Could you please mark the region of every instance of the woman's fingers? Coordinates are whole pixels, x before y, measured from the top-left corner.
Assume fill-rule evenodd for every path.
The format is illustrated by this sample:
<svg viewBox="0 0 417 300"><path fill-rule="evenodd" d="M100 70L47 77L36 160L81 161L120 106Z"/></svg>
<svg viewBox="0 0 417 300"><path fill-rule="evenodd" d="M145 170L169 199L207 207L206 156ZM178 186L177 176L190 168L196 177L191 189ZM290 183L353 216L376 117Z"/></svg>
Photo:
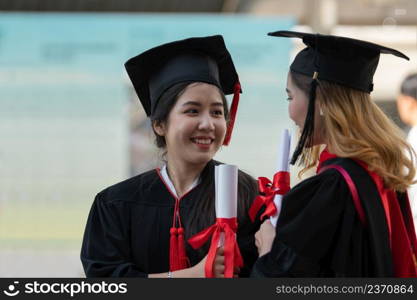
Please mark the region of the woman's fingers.
<svg viewBox="0 0 417 300"><path fill-rule="evenodd" d="M216 252L216 256L214 262L214 269L215 277L218 278L224 278L224 268L225 270L224 263L224 251L223 247L219 247Z"/></svg>
<svg viewBox="0 0 417 300"><path fill-rule="evenodd" d="M218 265L216 268L217 272L220 274L224 274L225 267L223 266L225 265Z"/></svg>
<svg viewBox="0 0 417 300"><path fill-rule="evenodd" d="M216 255L214 262L215 276L217 278L224 278L225 266L224 267L225 258L224 253L224 249L223 247L219 247L217 250ZM239 273L240 273L240 268L238 267L234 267L234 272L233 277L236 278L237 278Z"/></svg>
<svg viewBox="0 0 417 300"><path fill-rule="evenodd" d="M261 245L260 238L260 232L258 231L255 235L255 246L259 249Z"/></svg>
<svg viewBox="0 0 417 300"><path fill-rule="evenodd" d="M224 264L225 257L223 256L216 256L215 259L215 264Z"/></svg>
<svg viewBox="0 0 417 300"><path fill-rule="evenodd" d="M224 247L219 247L217 250L216 255L218 255L223 256L224 254Z"/></svg>

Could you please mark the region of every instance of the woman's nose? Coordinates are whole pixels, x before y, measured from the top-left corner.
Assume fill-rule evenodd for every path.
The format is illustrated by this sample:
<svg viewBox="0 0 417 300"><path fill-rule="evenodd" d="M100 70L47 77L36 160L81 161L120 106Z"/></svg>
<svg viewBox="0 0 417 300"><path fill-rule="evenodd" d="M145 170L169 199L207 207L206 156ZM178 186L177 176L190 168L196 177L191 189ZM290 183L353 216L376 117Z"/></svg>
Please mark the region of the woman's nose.
<svg viewBox="0 0 417 300"><path fill-rule="evenodd" d="M214 122L214 121L211 115L209 114L203 114L200 119L199 122L199 129L202 130L210 131L215 129Z"/></svg>

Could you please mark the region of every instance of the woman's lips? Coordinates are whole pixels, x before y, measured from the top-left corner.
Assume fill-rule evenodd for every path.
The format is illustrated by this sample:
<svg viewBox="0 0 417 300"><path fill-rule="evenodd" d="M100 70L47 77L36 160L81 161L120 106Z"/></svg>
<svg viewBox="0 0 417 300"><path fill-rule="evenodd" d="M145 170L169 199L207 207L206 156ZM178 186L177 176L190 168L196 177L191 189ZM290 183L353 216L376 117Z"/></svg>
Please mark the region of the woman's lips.
<svg viewBox="0 0 417 300"><path fill-rule="evenodd" d="M190 139L192 142L193 143L201 149L209 149L214 140L213 138L207 137L194 137Z"/></svg>

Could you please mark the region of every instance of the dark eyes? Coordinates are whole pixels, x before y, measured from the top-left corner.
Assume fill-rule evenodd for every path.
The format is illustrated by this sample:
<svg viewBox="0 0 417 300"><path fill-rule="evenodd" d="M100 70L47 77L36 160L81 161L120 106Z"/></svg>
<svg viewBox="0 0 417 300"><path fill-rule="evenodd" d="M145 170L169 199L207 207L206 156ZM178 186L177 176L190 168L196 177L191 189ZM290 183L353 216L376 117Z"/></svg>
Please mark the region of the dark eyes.
<svg viewBox="0 0 417 300"><path fill-rule="evenodd" d="M293 98L288 96L289 97L285 100L289 101L293 100Z"/></svg>
<svg viewBox="0 0 417 300"><path fill-rule="evenodd" d="M187 109L185 112L185 113L190 114L197 114L198 112L198 110L196 109Z"/></svg>
<svg viewBox="0 0 417 300"><path fill-rule="evenodd" d="M199 110L197 109L187 109L184 113L188 114L195 115L199 113ZM211 111L211 114L217 116L221 116L223 115L223 111L221 110L215 110Z"/></svg>

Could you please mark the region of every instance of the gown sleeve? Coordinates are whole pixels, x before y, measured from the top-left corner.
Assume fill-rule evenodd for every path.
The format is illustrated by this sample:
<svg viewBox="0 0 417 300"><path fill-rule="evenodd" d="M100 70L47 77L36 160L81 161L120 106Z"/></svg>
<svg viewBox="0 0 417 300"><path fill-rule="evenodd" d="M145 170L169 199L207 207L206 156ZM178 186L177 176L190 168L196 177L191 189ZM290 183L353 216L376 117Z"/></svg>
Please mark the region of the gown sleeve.
<svg viewBox="0 0 417 300"><path fill-rule="evenodd" d="M244 213L240 215L239 222L239 228L237 234L237 240L242 257L244 262L244 266L240 269L239 277L242 278L249 277L254 264L258 257L258 252L257 248L255 244L255 233L260 229L261 222L259 217L256 218L254 222L251 221L248 213L249 209L258 193L258 186L257 181L247 174L241 171L240 172L240 176L245 177L247 181L247 185L242 190L242 194L239 196L243 199L247 199L248 202L247 207L244 208ZM258 216L260 216L263 212L262 208ZM238 211L241 211L240 206Z"/></svg>
<svg viewBox="0 0 417 300"><path fill-rule="evenodd" d="M240 251L244 261L244 266L240 269L239 277L249 277L253 266L258 257L258 253L257 248L255 244L255 234L260 228L260 224L259 217L253 224L250 220L248 216L246 221L238 232L237 237L237 241L239 245Z"/></svg>
<svg viewBox="0 0 417 300"><path fill-rule="evenodd" d="M333 246L347 201L352 201L350 192L342 176L336 170L327 170L321 174L317 175L302 182L291 190L284 198L281 214L276 229L276 235L270 252L257 260L251 273L251 277L307 277L326 276L326 271L323 267L323 260Z"/></svg>
<svg viewBox="0 0 417 300"><path fill-rule="evenodd" d="M129 232L130 216L128 202L118 201L107 201L103 193L99 193L96 197L93 204L88 218L83 240L81 252L81 260L87 277L147 277L148 275L137 268L137 267L132 261L131 256Z"/></svg>

